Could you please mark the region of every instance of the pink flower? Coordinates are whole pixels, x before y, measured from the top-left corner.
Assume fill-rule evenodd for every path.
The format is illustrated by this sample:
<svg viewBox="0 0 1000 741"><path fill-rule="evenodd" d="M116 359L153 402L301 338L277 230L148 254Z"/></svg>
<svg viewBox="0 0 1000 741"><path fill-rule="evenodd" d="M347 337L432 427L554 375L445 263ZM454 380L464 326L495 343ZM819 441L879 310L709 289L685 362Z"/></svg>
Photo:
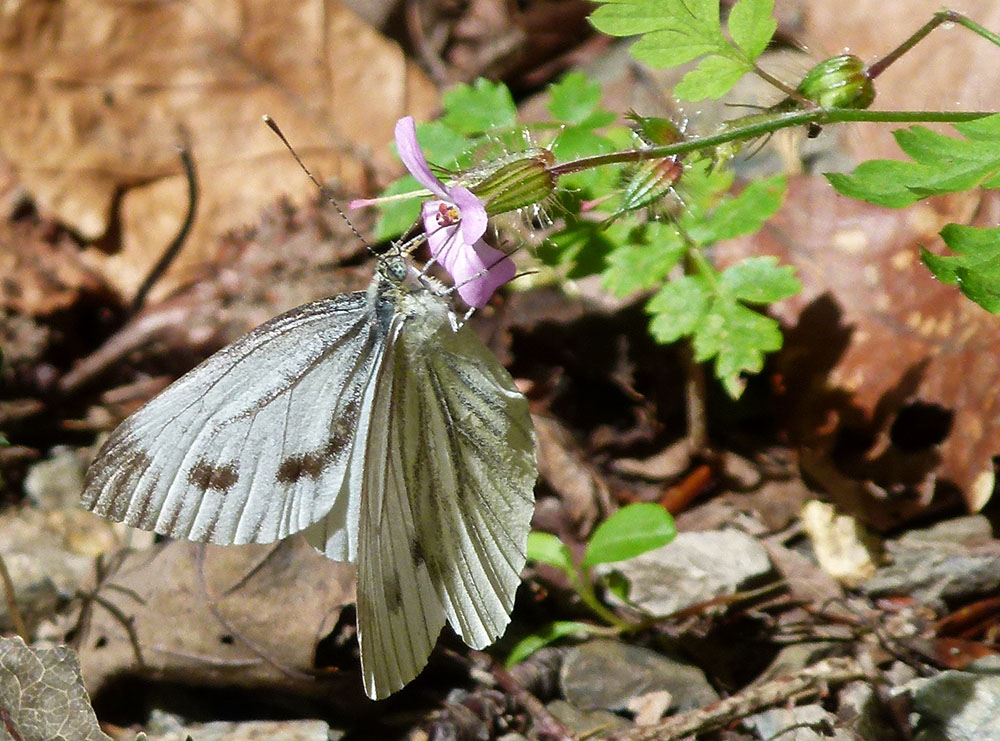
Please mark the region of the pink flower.
<svg viewBox="0 0 1000 741"><path fill-rule="evenodd" d="M414 118L405 116L396 123L395 140L401 161L418 182L438 198L422 203L421 214L431 255L452 276L458 293L469 306L478 308L484 306L499 287L513 278L516 271L514 264L506 254L488 245L483 239L487 226L487 214L483 202L468 189L460 186L448 187L433 174L417 142ZM363 205L366 201L356 201L350 205Z"/></svg>

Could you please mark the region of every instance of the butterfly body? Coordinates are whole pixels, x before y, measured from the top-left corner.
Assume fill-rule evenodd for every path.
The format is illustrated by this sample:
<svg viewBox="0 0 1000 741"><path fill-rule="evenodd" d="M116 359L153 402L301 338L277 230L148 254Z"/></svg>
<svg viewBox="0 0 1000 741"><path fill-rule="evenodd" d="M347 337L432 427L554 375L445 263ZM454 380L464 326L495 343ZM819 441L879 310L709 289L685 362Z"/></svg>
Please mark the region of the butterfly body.
<svg viewBox="0 0 1000 741"><path fill-rule="evenodd" d="M444 622L449 621L467 644L480 649L496 639L507 625L525 556L535 477L534 437L526 402L507 373L467 326L460 326L447 300L397 258L382 258L370 289L306 304L264 324L206 360L121 424L112 434L89 471L82 501L101 515L170 536L220 544L267 543L300 531L325 556L358 564L358 623L365 688L369 695L379 699L402 687L422 669Z"/></svg>

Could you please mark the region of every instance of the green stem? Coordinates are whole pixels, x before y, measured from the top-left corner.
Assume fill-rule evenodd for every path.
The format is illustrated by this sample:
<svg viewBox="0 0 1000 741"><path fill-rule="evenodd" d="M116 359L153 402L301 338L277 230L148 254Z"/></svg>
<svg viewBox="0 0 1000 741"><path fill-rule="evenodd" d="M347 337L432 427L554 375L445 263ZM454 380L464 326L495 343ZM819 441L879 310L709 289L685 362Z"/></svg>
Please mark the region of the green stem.
<svg viewBox="0 0 1000 741"><path fill-rule="evenodd" d="M1000 47L1000 36L986 29L959 12L950 10L943 10L935 13L931 20L926 23L895 49L881 59L866 68L865 75L870 79L875 79L891 65L918 43L937 27L945 23L954 23L970 30Z"/></svg>
<svg viewBox="0 0 1000 741"><path fill-rule="evenodd" d="M756 75L770 84L783 92L790 98L794 100L806 110L813 110L817 107L815 102L805 97L794 88L769 73L760 67L756 62L752 62L752 69Z"/></svg>
<svg viewBox="0 0 1000 741"><path fill-rule="evenodd" d="M662 158L715 147L732 142L751 140L787 128L813 124L822 125L850 122L908 123L956 123L975 120L991 115L996 112L914 111L879 111L846 109L820 109L779 114L765 121L757 120L744 126L736 125L719 134L691 139L668 145L610 153L578 159L549 168L550 174L555 177L611 164L634 162Z"/></svg>
<svg viewBox="0 0 1000 741"><path fill-rule="evenodd" d="M600 618L620 632L630 631L634 628L633 624L623 619L600 602L594 589L592 576L588 567L580 565L576 574L571 576L571 580L575 589L583 602Z"/></svg>

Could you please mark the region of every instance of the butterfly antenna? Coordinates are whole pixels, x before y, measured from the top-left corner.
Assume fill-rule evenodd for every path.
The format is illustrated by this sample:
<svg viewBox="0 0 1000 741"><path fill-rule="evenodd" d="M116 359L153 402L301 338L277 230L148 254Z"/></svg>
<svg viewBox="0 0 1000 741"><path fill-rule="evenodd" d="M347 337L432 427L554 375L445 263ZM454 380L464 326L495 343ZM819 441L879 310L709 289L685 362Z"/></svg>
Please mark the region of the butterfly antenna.
<svg viewBox="0 0 1000 741"><path fill-rule="evenodd" d="M272 117L266 114L262 117L264 122L279 138L289 151L304 172L333 206L355 235L370 251L374 251L342 209L337 201L329 192L327 188L322 185L306 166Z"/></svg>

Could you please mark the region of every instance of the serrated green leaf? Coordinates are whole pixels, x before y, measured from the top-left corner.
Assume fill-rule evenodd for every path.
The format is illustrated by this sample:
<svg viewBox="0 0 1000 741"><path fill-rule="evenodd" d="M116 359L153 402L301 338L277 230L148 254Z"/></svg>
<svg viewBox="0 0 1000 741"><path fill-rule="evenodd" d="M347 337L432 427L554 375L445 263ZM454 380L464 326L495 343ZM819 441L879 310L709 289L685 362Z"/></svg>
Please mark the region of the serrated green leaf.
<svg viewBox="0 0 1000 741"><path fill-rule="evenodd" d="M651 289L660 284L677 263L687 248L674 227L668 224L654 222L646 225L646 229L633 231L629 242L611 251L607 257L607 266L602 273L602 282L605 288L621 298L639 291Z"/></svg>
<svg viewBox="0 0 1000 741"><path fill-rule="evenodd" d="M635 503L623 507L597 527L589 540L583 560L585 566L622 561L668 544L676 535L676 530L672 516L661 505L652 503Z"/></svg>
<svg viewBox="0 0 1000 741"><path fill-rule="evenodd" d="M954 128L961 134L971 140L980 141L995 142L1000 136L1000 114L995 114L973 120L954 124Z"/></svg>
<svg viewBox="0 0 1000 741"><path fill-rule="evenodd" d="M750 60L754 60L766 49L778 25L773 17L774 7L774 0L738 0L731 9L727 25L730 35L735 43L746 53Z"/></svg>
<svg viewBox="0 0 1000 741"><path fill-rule="evenodd" d="M574 621L556 621L545 626L537 632L530 634L517 642L511 651L505 663L508 668L523 661L540 649L562 638L573 636L582 638L603 632L602 628L585 623Z"/></svg>
<svg viewBox="0 0 1000 741"><path fill-rule="evenodd" d="M464 134L477 134L496 128L513 126L516 122L517 110L509 90L504 84L479 78L471 86L463 83L446 91L442 97L442 103L445 111L440 120L445 125Z"/></svg>
<svg viewBox="0 0 1000 741"><path fill-rule="evenodd" d="M957 284L964 295L992 313L1000 312L1000 228L980 228L954 224L950 224L941 231L941 235L948 247L956 254L952 256L938 256L922 248L921 257L924 263L938 279L947 284Z"/></svg>
<svg viewBox="0 0 1000 741"><path fill-rule="evenodd" d="M696 362L704 362L714 358L714 370L716 378L721 382L731 397L738 398L744 386L741 376L742 372L757 373L762 369L765 353L773 352L781 347L782 337L778 323L772 319L757 313L728 297L718 297L697 327L692 344Z"/></svg>
<svg viewBox="0 0 1000 741"><path fill-rule="evenodd" d="M655 340L663 344L668 344L692 333L702 320L709 307L710 294L703 282L692 276L683 276L664 285L648 303L646 309L652 316L650 330Z"/></svg>
<svg viewBox="0 0 1000 741"><path fill-rule="evenodd" d="M794 274L794 269L790 266L779 266L776 258L772 256L750 257L726 269L720 276L718 290L738 300L753 304L767 304L794 295L800 291L802 286Z"/></svg>
<svg viewBox="0 0 1000 741"><path fill-rule="evenodd" d="M782 204L787 182L785 176L779 175L767 179L751 181L737 197L723 199L709 215L705 216L696 223L685 222L685 227L691 239L702 246L756 232L776 213Z"/></svg>
<svg viewBox="0 0 1000 741"><path fill-rule="evenodd" d="M851 175L827 174L828 179L838 192L856 199L894 208L904 207L929 196L962 191L977 187L1000 187L1000 135L1000 113L982 119L955 125L956 130L968 138L951 137L917 125L893 133L901 148L913 161L878 160L861 163Z"/></svg>
<svg viewBox="0 0 1000 741"><path fill-rule="evenodd" d="M554 120L575 124L583 124L595 111L600 102L602 93L600 84L591 80L581 72L571 72L556 83L549 86L549 98L548 109Z"/></svg>
<svg viewBox="0 0 1000 741"><path fill-rule="evenodd" d="M537 531L532 531L528 533L527 546L527 558L554 566L570 574L575 573L575 569L569 549L558 537L549 533Z"/></svg>
<svg viewBox="0 0 1000 741"><path fill-rule="evenodd" d="M921 198L904 184L913 175L914 164L891 160L869 160L858 166L851 174L837 173L824 173L827 179L838 193L851 198L891 208L901 208L915 203Z"/></svg>
<svg viewBox="0 0 1000 741"><path fill-rule="evenodd" d="M656 68L666 69L690 62L704 55L716 53L722 48L718 42L704 42L693 37L689 37L675 31L662 31L647 34L629 48L630 54L638 60Z"/></svg>
<svg viewBox="0 0 1000 741"><path fill-rule="evenodd" d="M669 67L685 63L705 54L732 55L736 50L722 34L718 0L611 0L604 3L590 15L591 23L599 30L610 35L623 36L645 34L630 49L631 55L655 67Z"/></svg>
<svg viewBox="0 0 1000 741"><path fill-rule="evenodd" d="M702 60L696 68L687 73L673 90L675 97L683 100L698 101L708 98L717 99L728 93L745 74L753 68L742 60L716 55L711 55Z"/></svg>

